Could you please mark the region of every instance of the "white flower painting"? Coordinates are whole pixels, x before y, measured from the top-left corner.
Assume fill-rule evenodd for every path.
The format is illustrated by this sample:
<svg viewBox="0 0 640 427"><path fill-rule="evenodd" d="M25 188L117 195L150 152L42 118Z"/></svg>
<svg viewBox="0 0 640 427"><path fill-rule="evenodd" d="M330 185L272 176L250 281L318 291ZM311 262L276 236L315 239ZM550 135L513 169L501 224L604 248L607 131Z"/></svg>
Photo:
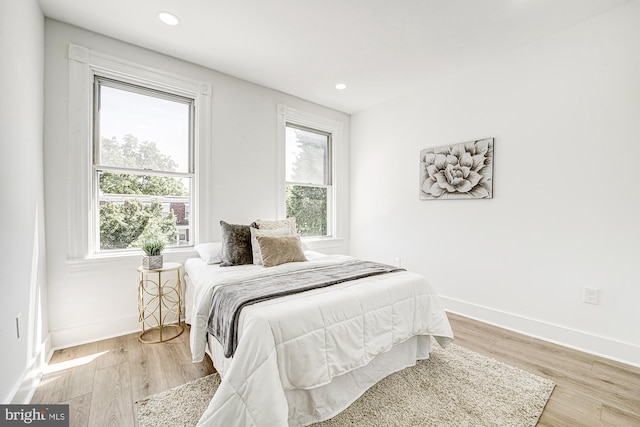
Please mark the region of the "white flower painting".
<svg viewBox="0 0 640 427"><path fill-rule="evenodd" d="M426 149L420 151L420 199L424 200L443 199L493 198L493 183L492 179L493 163L493 137L469 142Z"/></svg>

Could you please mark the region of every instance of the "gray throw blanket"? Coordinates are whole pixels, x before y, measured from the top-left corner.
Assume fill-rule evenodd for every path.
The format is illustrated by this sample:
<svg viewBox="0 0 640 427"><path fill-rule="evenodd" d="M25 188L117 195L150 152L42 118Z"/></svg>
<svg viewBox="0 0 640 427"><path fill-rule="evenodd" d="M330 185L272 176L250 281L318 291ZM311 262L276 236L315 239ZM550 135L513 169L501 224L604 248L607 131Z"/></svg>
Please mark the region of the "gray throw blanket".
<svg viewBox="0 0 640 427"><path fill-rule="evenodd" d="M366 277L403 270L403 269L383 264L366 261L356 261L352 263L300 270L282 274L251 279L234 284L222 285L215 289L212 299L212 307L209 315L207 331L216 337L223 347L225 357L231 357L235 352L237 345L237 330L240 311L244 306L279 297L337 284Z"/></svg>

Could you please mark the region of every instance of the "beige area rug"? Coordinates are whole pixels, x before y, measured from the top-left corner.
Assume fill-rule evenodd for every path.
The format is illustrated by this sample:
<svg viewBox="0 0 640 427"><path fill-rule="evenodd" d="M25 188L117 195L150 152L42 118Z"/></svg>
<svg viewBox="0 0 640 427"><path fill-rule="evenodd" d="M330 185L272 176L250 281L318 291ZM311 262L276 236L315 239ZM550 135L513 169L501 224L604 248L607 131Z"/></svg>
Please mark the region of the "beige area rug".
<svg viewBox="0 0 640 427"><path fill-rule="evenodd" d="M553 382L456 345L452 344L442 351L436 344L429 360L421 361L415 366L388 376L370 389L347 409L332 419L315 425L325 427L364 426L370 427L383 426L475 426L512 426L516 427L535 426L554 387ZM220 381L218 374L214 374L152 396L137 403L139 427L180 426L194 426L206 408Z"/></svg>

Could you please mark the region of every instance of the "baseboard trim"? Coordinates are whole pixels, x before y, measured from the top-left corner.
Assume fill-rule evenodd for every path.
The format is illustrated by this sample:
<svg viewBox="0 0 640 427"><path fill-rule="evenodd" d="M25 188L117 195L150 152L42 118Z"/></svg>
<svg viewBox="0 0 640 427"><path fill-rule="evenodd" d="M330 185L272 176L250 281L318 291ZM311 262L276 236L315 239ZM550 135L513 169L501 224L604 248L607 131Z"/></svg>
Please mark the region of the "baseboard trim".
<svg viewBox="0 0 640 427"><path fill-rule="evenodd" d="M28 404L30 403L43 375L44 370L50 358L46 350L50 344L50 334L48 334L44 341L41 343L34 353L33 357L29 362L19 380L15 385L10 395L10 400L12 404Z"/></svg>
<svg viewBox="0 0 640 427"><path fill-rule="evenodd" d="M138 316L127 316L121 318L105 320L63 329L51 331L51 350L54 351L59 349L66 348L112 338L140 331L140 324L138 320Z"/></svg>
<svg viewBox="0 0 640 427"><path fill-rule="evenodd" d="M119 318L103 320L84 325L79 325L63 329L50 331L49 349L51 354L56 350L75 346L112 338L137 332L141 332L141 324L137 315L132 315ZM185 322L185 311L183 306L181 309L181 321ZM48 360L52 357L49 355Z"/></svg>
<svg viewBox="0 0 640 427"><path fill-rule="evenodd" d="M444 296L440 296L446 311L519 333L545 341L636 367L640 367L640 346L596 335L564 326L503 311Z"/></svg>

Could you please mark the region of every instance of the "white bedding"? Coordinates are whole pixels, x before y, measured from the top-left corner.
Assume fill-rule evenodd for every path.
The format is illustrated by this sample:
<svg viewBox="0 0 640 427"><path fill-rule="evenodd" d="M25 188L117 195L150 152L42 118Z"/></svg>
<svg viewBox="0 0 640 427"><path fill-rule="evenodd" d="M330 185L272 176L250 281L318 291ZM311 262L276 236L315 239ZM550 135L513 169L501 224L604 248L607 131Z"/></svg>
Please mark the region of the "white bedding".
<svg viewBox="0 0 640 427"><path fill-rule="evenodd" d="M243 309L240 317L238 349L232 359L220 359L221 346L212 338L209 350L222 377L222 382L199 424L203 426L302 426L330 418L345 408L378 380L391 373L413 364L416 360L428 357L432 335L444 347L454 336L437 296L423 276L404 271L370 277L251 305ZM221 284L271 274L337 263L353 262L354 258L341 255L324 256L306 251L309 262L285 264L269 268L253 265L230 267L207 265L199 259L188 259L184 267L187 273L186 317L191 323L191 344L193 361L201 361L207 347L206 327L213 288Z"/></svg>

